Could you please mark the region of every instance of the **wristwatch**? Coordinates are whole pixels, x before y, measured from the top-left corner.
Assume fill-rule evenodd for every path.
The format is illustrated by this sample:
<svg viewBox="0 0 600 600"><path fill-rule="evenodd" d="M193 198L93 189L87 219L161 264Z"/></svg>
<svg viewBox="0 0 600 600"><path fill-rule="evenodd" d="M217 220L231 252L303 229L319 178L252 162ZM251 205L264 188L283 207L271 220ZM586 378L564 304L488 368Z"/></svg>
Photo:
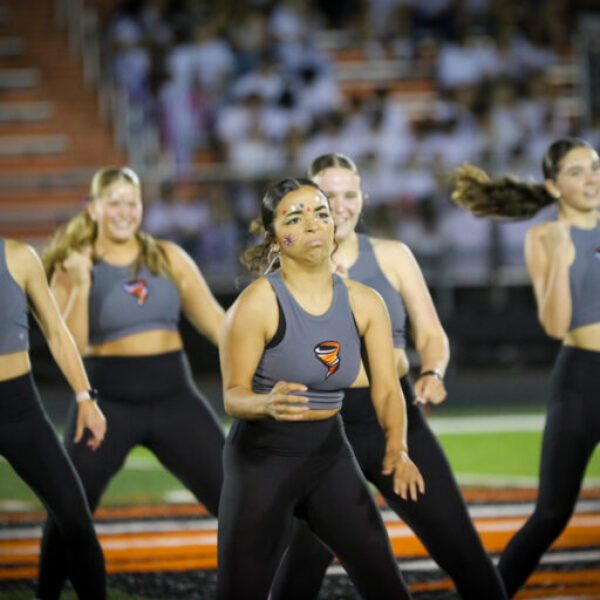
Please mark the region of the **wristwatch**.
<svg viewBox="0 0 600 600"><path fill-rule="evenodd" d="M94 388L91 388L83 392L78 393L76 396L77 403L89 400L96 401L99 396L98 390Z"/></svg>
<svg viewBox="0 0 600 600"><path fill-rule="evenodd" d="M444 378L442 374L438 370L432 369L433 370L428 370L421 373L420 372L419 378L426 376L432 376L443 382Z"/></svg>

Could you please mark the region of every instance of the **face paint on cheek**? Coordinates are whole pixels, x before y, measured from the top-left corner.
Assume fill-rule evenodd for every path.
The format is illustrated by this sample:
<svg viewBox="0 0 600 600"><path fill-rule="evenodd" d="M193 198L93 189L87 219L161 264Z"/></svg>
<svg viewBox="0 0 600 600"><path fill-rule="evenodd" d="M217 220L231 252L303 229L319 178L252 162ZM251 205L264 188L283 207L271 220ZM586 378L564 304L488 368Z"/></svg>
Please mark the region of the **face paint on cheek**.
<svg viewBox="0 0 600 600"><path fill-rule="evenodd" d="M286 246L289 247L293 246L294 245L294 241L291 235L288 234L283 237L283 241Z"/></svg>

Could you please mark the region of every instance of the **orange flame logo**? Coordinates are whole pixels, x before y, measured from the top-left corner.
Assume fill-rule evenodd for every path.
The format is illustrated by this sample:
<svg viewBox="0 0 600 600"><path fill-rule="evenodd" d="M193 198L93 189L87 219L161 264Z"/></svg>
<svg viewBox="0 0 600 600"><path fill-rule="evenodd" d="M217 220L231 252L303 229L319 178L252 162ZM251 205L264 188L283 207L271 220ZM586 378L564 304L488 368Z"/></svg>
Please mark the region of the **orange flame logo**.
<svg viewBox="0 0 600 600"><path fill-rule="evenodd" d="M340 367L340 343L333 341L326 341L317 345L314 349L315 354L318 360L319 360L326 366L328 370L326 375L326 379L334 373Z"/></svg>
<svg viewBox="0 0 600 600"><path fill-rule="evenodd" d="M131 295L137 298L138 306L142 306L148 298L149 294L146 281L147 280L140 278L130 280L123 285L125 291Z"/></svg>

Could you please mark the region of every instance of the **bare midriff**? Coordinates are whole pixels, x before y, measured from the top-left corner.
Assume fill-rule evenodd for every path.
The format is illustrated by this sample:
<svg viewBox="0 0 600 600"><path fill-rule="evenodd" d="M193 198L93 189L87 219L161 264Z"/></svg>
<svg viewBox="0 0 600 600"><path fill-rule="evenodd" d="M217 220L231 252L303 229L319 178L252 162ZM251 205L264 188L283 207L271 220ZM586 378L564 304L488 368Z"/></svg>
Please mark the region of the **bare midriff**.
<svg viewBox="0 0 600 600"><path fill-rule="evenodd" d="M569 331L565 336L563 342L564 345L592 351L600 351L600 323L594 323Z"/></svg>
<svg viewBox="0 0 600 600"><path fill-rule="evenodd" d="M303 413L302 421L309 421L324 420L334 416L342 409L337 408L336 409L320 410L309 410Z"/></svg>
<svg viewBox="0 0 600 600"><path fill-rule="evenodd" d="M166 330L150 330L126 336L121 338L96 345L92 345L87 348L86 356L145 356L166 353L181 350L183 346L182 340L178 331Z"/></svg>
<svg viewBox="0 0 600 600"><path fill-rule="evenodd" d="M19 377L27 373L31 370L31 365L28 351L19 351L17 352L1 355L0 356L0 381L4 381Z"/></svg>

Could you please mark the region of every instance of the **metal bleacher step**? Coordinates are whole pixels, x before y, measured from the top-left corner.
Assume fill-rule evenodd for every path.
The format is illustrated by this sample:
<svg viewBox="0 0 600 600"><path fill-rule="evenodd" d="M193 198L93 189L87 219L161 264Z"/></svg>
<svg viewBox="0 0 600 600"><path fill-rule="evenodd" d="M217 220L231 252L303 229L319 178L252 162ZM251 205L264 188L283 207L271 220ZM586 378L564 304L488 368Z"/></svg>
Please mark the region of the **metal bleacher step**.
<svg viewBox="0 0 600 600"><path fill-rule="evenodd" d="M14 57L22 55L25 46L23 38L13 37L4 37L0 39L0 58L9 57Z"/></svg>
<svg viewBox="0 0 600 600"><path fill-rule="evenodd" d="M36 87L40 81L39 71L34 68L18 68L12 69L4 68L0 70L0 90L4 90L28 88Z"/></svg>
<svg viewBox="0 0 600 600"><path fill-rule="evenodd" d="M68 135L62 134L47 134L43 135L4 135L0 136L0 158L11 157L51 154L55 154L65 152L69 147L69 139Z"/></svg>
<svg viewBox="0 0 600 600"><path fill-rule="evenodd" d="M50 118L54 111L54 106L52 102L48 101L24 101L18 102L0 102L0 123L17 122L29 122L42 121Z"/></svg>

